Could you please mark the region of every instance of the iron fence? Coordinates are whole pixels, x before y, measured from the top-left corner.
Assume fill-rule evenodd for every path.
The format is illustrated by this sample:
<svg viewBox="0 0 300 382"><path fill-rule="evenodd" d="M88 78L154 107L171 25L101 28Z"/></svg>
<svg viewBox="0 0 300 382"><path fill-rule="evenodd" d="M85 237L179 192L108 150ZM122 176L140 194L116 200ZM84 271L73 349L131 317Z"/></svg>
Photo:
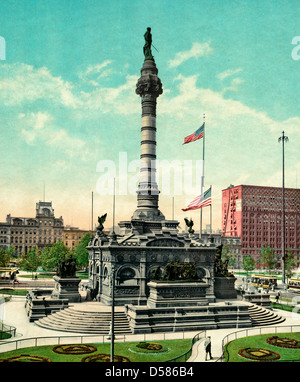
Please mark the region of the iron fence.
<svg viewBox="0 0 300 382"><path fill-rule="evenodd" d="M285 326L272 326L258 327L246 329L234 332L229 334L223 338L222 343L222 354L218 359L216 362L224 362L226 353L227 349L226 351L225 345L234 340L241 338L255 335L279 333L289 332L291 333L295 332L299 332L300 328L300 325L289 325Z"/></svg>
<svg viewBox="0 0 300 382"><path fill-rule="evenodd" d="M1 341L0 346L0 353L16 350L29 347L34 347L48 345L54 345L86 343L106 343L110 342L107 334L105 335L70 335L62 336L40 337L35 337L15 339L13 340ZM191 355L193 345L201 338L201 335L206 331L198 332L187 332L183 331L181 332L149 333L141 334L130 334L116 335L114 342L136 342L162 340L187 339L191 337L191 348L185 353L167 362L185 362Z"/></svg>
<svg viewBox="0 0 300 382"><path fill-rule="evenodd" d="M5 339L7 339L7 335L10 335L11 337L15 337L16 333L16 328L14 327L0 322L0 340Z"/></svg>

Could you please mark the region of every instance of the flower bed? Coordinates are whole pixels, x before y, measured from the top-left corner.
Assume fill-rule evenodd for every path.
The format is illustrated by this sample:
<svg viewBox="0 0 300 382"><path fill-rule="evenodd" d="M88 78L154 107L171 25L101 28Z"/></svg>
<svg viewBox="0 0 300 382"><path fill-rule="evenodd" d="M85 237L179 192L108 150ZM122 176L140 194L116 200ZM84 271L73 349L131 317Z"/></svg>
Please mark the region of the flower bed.
<svg viewBox="0 0 300 382"><path fill-rule="evenodd" d="M135 346L141 349L152 351L158 352L159 351L163 348L162 345L161 345L157 343L144 342L140 342Z"/></svg>
<svg viewBox="0 0 300 382"><path fill-rule="evenodd" d="M292 349L300 349L300 341L296 340L297 339L282 337L275 336L267 338L267 343L275 346Z"/></svg>
<svg viewBox="0 0 300 382"><path fill-rule="evenodd" d="M91 353L96 351L97 349L95 346L87 344L67 344L63 345L54 346L53 351L60 354L75 354L73 355L82 354Z"/></svg>
<svg viewBox="0 0 300 382"><path fill-rule="evenodd" d="M7 359L0 360L0 362L51 362L51 360L45 357L40 356L24 355L20 355L18 356L14 356L6 358Z"/></svg>
<svg viewBox="0 0 300 382"><path fill-rule="evenodd" d="M267 362L272 361L280 359L280 355L277 353L267 349L257 348L244 348L239 350L238 354L243 357L254 361L264 362L269 361Z"/></svg>
<svg viewBox="0 0 300 382"><path fill-rule="evenodd" d="M88 356L82 358L81 362L110 362L110 355L108 354L96 354ZM130 362L130 360L126 357L118 355L114 355L114 362Z"/></svg>
<svg viewBox="0 0 300 382"><path fill-rule="evenodd" d="M130 348L129 350L136 353L153 354L153 355L158 354L169 351L168 350L168 348L158 343L150 342L139 342L134 348Z"/></svg>

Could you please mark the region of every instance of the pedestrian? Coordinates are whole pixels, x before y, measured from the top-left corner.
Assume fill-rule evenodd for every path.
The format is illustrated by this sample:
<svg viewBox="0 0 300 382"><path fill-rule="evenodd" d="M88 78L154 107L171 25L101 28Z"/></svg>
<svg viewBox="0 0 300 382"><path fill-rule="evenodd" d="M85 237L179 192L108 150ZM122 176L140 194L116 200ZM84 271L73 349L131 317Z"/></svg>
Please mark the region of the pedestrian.
<svg viewBox="0 0 300 382"><path fill-rule="evenodd" d="M278 292L275 298L276 298L276 303L278 303L280 297L280 293Z"/></svg>
<svg viewBox="0 0 300 382"><path fill-rule="evenodd" d="M209 353L210 359L212 359L211 350L211 338L212 337L208 336L205 341L204 343L205 353L205 361L207 361L207 356Z"/></svg>

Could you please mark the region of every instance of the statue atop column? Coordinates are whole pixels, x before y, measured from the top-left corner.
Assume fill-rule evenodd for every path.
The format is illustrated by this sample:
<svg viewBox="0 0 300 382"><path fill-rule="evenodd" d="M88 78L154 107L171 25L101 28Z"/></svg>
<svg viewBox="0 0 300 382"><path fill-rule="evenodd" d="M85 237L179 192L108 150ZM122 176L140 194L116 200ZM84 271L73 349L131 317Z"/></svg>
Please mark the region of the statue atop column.
<svg viewBox="0 0 300 382"><path fill-rule="evenodd" d="M146 32L144 35L145 40L145 44L143 48L144 56L145 56L145 60L150 60L154 61L154 57L153 57L151 49L152 43L152 38L151 29L152 28L148 27Z"/></svg>

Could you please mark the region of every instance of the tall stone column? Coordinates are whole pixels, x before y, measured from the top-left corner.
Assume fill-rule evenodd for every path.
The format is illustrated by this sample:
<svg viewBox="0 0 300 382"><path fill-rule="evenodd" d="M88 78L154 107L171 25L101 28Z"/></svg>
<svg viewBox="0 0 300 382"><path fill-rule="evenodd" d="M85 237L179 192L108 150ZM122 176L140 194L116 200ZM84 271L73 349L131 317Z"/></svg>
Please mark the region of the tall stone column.
<svg viewBox="0 0 300 382"><path fill-rule="evenodd" d="M163 91L161 81L157 75L158 73L154 59L146 59L141 70L141 76L137 82L136 93L141 96L142 114L141 143L141 155L140 180L137 192L137 207L131 219L140 219L146 221L160 221L165 220L164 216L159 210L158 206L159 192L156 180L156 100Z"/></svg>

